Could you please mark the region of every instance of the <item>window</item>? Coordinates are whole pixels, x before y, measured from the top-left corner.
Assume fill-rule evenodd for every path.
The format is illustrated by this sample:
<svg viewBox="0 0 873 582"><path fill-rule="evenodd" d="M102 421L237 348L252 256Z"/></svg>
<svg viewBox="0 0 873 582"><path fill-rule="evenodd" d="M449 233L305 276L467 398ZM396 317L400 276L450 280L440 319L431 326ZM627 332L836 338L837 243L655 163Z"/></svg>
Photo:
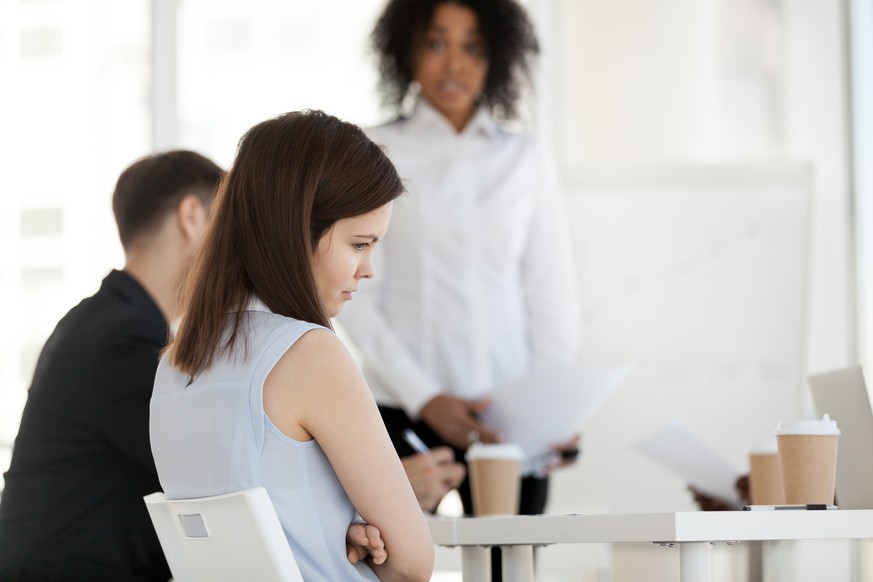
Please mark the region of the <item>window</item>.
<svg viewBox="0 0 873 582"><path fill-rule="evenodd" d="M148 0L36 0L22 1L0 0L0 159L5 186L0 201L0 245L4 255L0 267L0 298L4 305L0 351L0 473L5 471L39 350L59 318L83 297L94 292L108 269L122 266L122 254L111 211L111 194L117 174L130 162L150 149L150 24Z"/></svg>
<svg viewBox="0 0 873 582"><path fill-rule="evenodd" d="M231 162L237 142L245 130L260 121L287 111L309 108L320 109L359 125L371 125L381 120L376 89L376 67L368 52L367 37L383 4L382 0L337 0L327 3L316 0L276 1L189 0L179 5L177 42L178 140L180 146L199 151L225 166Z"/></svg>

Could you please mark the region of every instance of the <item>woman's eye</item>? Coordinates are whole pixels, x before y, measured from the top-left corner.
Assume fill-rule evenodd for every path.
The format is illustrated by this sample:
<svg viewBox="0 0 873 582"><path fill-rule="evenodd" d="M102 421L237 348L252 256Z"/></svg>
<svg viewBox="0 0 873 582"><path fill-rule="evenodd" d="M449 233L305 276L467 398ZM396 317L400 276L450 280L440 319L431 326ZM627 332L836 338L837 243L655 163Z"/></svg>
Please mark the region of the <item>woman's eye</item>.
<svg viewBox="0 0 873 582"><path fill-rule="evenodd" d="M465 49L468 54L472 56L478 56L482 54L482 47L481 43L470 43L465 46Z"/></svg>
<svg viewBox="0 0 873 582"><path fill-rule="evenodd" d="M369 246L368 243L353 243L352 245L354 249L358 251L362 251L366 249L367 246Z"/></svg>
<svg viewBox="0 0 873 582"><path fill-rule="evenodd" d="M440 52L444 50L445 46L444 42L440 40L432 39L427 42L427 46L429 50L436 52Z"/></svg>

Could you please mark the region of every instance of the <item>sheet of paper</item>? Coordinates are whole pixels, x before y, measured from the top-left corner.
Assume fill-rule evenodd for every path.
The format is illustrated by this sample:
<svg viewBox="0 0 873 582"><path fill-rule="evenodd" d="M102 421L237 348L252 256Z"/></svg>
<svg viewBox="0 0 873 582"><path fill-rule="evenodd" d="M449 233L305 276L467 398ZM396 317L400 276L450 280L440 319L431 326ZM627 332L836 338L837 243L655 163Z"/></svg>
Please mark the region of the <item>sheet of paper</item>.
<svg viewBox="0 0 873 582"><path fill-rule="evenodd" d="M601 405L612 391L625 379L632 369L630 365L618 368L592 369L556 365L542 368L524 376L497 386L490 395L493 403L483 415L483 421L499 430L506 441L519 444L528 459L537 458L549 453L551 444L565 442L574 436Z"/></svg>
<svg viewBox="0 0 873 582"><path fill-rule="evenodd" d="M734 486L741 473L728 462L693 434L681 420L675 419L665 427L633 445L636 450L651 458L682 477L687 484L691 485L707 494L739 506L744 504Z"/></svg>

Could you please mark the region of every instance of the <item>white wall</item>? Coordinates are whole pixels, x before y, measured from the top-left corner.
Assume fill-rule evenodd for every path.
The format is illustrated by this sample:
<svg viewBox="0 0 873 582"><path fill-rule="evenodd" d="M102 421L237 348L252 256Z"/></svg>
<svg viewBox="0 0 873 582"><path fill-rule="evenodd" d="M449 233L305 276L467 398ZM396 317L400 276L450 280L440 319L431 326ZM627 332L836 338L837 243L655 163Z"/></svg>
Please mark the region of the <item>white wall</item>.
<svg viewBox="0 0 873 582"><path fill-rule="evenodd" d="M784 0L782 4L785 35L785 79L783 94L784 157L811 161L814 166L814 212L808 343L808 371L821 371L857 363L856 320L854 288L853 209L849 187L848 145L849 141L845 14L843 2L811 2L803 0Z"/></svg>
<svg viewBox="0 0 873 582"><path fill-rule="evenodd" d="M619 178L629 172L684 168L747 164L773 168L783 164L808 168L810 210L806 249L807 282L785 298L805 300L792 323L802 328L781 327L802 337L782 336L799 349L789 376L769 384L756 382L741 374L720 379L702 374L699 386L678 390L673 378L648 379L665 397L648 396L637 382L621 389L584 433L586 454L579 466L556 476L551 509L561 511L693 508L683 482L628 449L627 431L638 433L681 411L705 441L735 464L742 465L746 450L776 414L803 416L809 412L804 375L857 362L852 208L848 170L848 118L843 2L796 0L611 0L542 0L533 2L539 22L552 23L555 36L546 42L544 86L538 93L537 117L547 125L539 129L553 140L573 197L591 174L605 171ZM739 328L726 331L725 342L739 347L760 339ZM645 561L652 552L616 547L615 560ZM743 406L768 406L766 415L752 418L753 434L742 430L748 425ZM625 351L630 355L637 346L631 342ZM599 338L585 337L595 347ZM617 270L623 258L616 254Z"/></svg>
<svg viewBox="0 0 873 582"><path fill-rule="evenodd" d="M855 193L855 217L857 249L856 266L858 272L859 344L860 362L866 366L873 364L873 309L871 286L873 279L873 166L870 162L873 158L873 0L848 0L851 7L851 57L853 120L852 124L853 144L853 181Z"/></svg>

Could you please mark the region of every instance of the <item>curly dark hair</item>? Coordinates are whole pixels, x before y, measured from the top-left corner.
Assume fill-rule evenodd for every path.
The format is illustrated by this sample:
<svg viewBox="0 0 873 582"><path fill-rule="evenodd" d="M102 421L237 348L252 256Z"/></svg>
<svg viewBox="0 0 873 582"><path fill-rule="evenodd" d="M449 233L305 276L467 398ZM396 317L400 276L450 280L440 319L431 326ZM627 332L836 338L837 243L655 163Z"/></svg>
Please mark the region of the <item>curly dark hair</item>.
<svg viewBox="0 0 873 582"><path fill-rule="evenodd" d="M413 58L433 15L435 8L442 4L455 4L469 8L476 13L488 60L488 72L481 100L496 117L508 120L516 118L518 114L517 106L523 83L532 83L531 70L532 59L539 53L539 45L532 25L524 9L514 0L389 0L370 37L371 45L377 56L380 77L378 88L383 104L399 112L410 85L414 79Z"/></svg>

